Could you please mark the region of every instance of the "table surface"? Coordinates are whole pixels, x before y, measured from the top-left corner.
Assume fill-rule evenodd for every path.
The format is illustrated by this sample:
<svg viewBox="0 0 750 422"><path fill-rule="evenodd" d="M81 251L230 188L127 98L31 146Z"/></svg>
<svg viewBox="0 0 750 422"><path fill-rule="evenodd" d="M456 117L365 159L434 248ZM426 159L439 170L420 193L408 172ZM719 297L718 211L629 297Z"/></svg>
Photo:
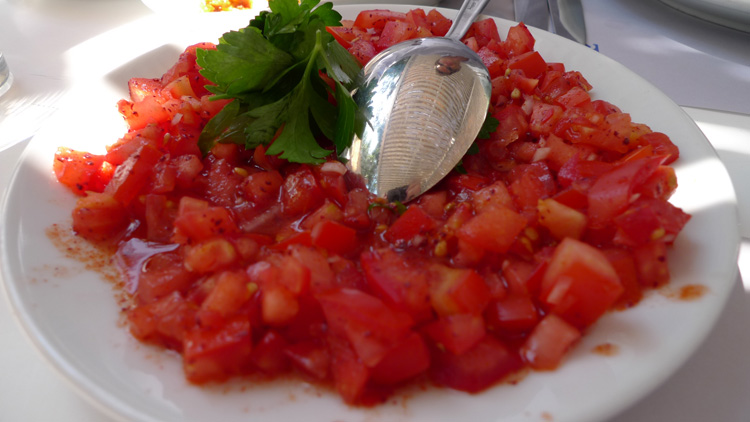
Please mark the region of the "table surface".
<svg viewBox="0 0 750 422"><path fill-rule="evenodd" d="M609 422L666 422L742 421L750 419L750 360L746 358L750 345L750 198L750 186L745 182L750 175L750 94L750 62L750 35L705 22L672 9L660 3L646 0L584 0L590 45L639 73L673 98L698 123L727 167L737 190L740 207L740 230L743 237L738 264L740 273L724 312L707 339L682 368L655 391ZM0 50L5 53L16 79L12 94L0 99L0 199L5 195L16 162L32 135L57 108L59 94L71 77L60 68L62 53L93 36L152 13L139 0L0 0ZM108 417L78 395L68 382L61 377L43 360L14 319L13 310L0 288L0 403L0 421L107 421ZM677 75L661 55L648 56L633 48L644 34L683 54L670 60L682 67L681 56L690 56L694 66ZM488 14L512 18L512 4L506 0L493 0L486 10ZM707 68L727 77L711 79L694 72ZM441 6L456 7L460 0L443 0ZM735 88L727 91L729 81ZM689 86L698 87L687 93Z"/></svg>

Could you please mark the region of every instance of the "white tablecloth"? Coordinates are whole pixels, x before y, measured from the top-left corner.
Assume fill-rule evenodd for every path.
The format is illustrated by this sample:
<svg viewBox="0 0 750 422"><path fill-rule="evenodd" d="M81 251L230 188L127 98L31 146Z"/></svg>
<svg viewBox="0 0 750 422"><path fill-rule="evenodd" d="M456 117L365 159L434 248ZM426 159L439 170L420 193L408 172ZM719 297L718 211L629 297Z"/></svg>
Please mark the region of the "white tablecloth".
<svg viewBox="0 0 750 422"><path fill-rule="evenodd" d="M642 75L667 93L693 117L712 143L729 169L738 191L744 240L738 265L746 280L750 279L750 188L745 181L750 180L750 63L750 35L703 22L650 0L584 0L589 33L589 43ZM57 106L73 76L66 73L61 63L62 54L90 38L152 12L136 0L0 0L0 45L16 77L14 89L0 100L0 198L8 186L13 168L30 137ZM713 332L683 368L653 393L610 422L725 422L746 421L750 416L750 361L747 356L750 345L750 281L746 287L739 277L726 308ZM33 421L80 422L109 420L96 407L80 398L71 386L47 365L22 332L4 295L0 293L0 373L0 421ZM512 8L502 0L493 0L486 13L507 17ZM447 0L442 4L455 5L459 1Z"/></svg>

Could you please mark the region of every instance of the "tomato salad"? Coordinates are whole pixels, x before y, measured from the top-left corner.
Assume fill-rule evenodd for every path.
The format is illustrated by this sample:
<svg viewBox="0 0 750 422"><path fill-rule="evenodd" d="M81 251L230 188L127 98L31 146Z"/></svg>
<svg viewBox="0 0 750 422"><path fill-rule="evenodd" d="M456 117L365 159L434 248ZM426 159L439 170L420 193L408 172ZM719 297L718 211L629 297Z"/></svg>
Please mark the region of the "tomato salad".
<svg viewBox="0 0 750 422"><path fill-rule="evenodd" d="M129 81L130 98L117 104L130 129L101 155L59 148L53 167L59 181L81 197L72 213L74 233L92 242L116 245L115 261L122 269L132 301L125 312L133 337L181 353L187 380L199 384L252 374L273 378L290 373L334 388L348 404L371 405L384 401L398 386L416 379L467 392L479 392L524 369L551 370L559 366L572 346L606 312L636 305L645 290L664 285L670 279L666 252L690 217L667 201L678 185L671 164L680 154L668 137L634 121L614 105L591 97L585 76L561 63L546 62L534 48L534 37L522 22L512 28L502 40L493 18L475 22L462 41L480 55L492 76L491 129L440 184L410 204L390 204L371 195L333 152L315 164L293 162L267 152L274 142L249 148L235 143L216 143L205 153L197 144L205 124L232 100L212 100L211 84L195 61L201 50L217 48L208 42L189 47L160 79L134 78ZM444 35L452 22L436 10L415 9L405 13L371 9L326 30L362 64L386 47L409 38Z"/></svg>

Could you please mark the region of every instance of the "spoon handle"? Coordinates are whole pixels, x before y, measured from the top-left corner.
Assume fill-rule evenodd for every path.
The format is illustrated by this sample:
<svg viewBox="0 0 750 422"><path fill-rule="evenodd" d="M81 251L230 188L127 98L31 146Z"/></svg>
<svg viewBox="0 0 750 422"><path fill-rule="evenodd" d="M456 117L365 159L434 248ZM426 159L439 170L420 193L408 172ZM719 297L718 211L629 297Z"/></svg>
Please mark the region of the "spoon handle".
<svg viewBox="0 0 750 422"><path fill-rule="evenodd" d="M485 7L489 0L464 0L464 1L458 13L445 37L459 41L466 33L474 21Z"/></svg>

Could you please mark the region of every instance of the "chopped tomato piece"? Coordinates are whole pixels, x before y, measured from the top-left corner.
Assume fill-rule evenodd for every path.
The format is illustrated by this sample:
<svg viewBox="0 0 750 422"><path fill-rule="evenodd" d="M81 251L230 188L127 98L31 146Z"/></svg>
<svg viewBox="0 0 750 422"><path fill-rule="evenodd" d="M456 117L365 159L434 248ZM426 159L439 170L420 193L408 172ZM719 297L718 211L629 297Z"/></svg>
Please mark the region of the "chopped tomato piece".
<svg viewBox="0 0 750 422"><path fill-rule="evenodd" d="M551 370L557 368L572 345L580 339L581 335L580 331L555 314L548 314L539 322L521 347L519 352L523 358L532 368L543 370Z"/></svg>
<svg viewBox="0 0 750 422"><path fill-rule="evenodd" d="M91 193L87 196L79 199L73 212L73 230L82 237L94 241L100 241L109 240L122 232L130 223L130 217L124 206L118 201L110 195L103 193Z"/></svg>
<svg viewBox="0 0 750 422"><path fill-rule="evenodd" d="M460 355L466 352L477 344L485 335L485 326L483 318L479 315L471 314L455 314L442 317L424 327L425 332L439 347L443 347L447 350L456 355Z"/></svg>
<svg viewBox="0 0 750 422"><path fill-rule="evenodd" d="M522 367L522 361L508 346L491 336L485 336L471 349L459 356L449 352L434 351L432 354L433 364L430 371L431 377L438 383L459 390L469 392L477 392L485 389L496 383Z"/></svg>
<svg viewBox="0 0 750 422"><path fill-rule="evenodd" d="M210 381L224 380L232 374L244 371L252 349L251 328L248 318L236 317L222 327L215 329L197 329L186 334L184 341L184 349L183 353L184 361L183 366L188 380L198 384Z"/></svg>
<svg viewBox="0 0 750 422"><path fill-rule="evenodd" d="M415 238L415 236L422 235L433 229L436 225L435 221L418 205L412 205L391 225L384 235L387 240L392 243L396 243L400 241L407 242Z"/></svg>
<svg viewBox="0 0 750 422"><path fill-rule="evenodd" d="M515 240L517 236L526 225L526 220L520 215L514 211L506 207L500 206L491 206L487 207L463 225L458 234L460 238L468 243L492 252L503 253L507 251Z"/></svg>
<svg viewBox="0 0 750 422"><path fill-rule="evenodd" d="M571 238L566 238L557 247L549 263L542 282L540 297L543 302L548 306L550 311L557 314L576 327L583 328L594 322L612 306L623 292L623 287L615 270L602 252L592 246Z"/></svg>
<svg viewBox="0 0 750 422"><path fill-rule="evenodd" d="M426 320L431 317L430 298L430 288L426 272L418 265L412 265L407 258L390 249L380 249L362 253L360 257L360 263L368 284L373 291L388 303L407 312L418 321Z"/></svg>

